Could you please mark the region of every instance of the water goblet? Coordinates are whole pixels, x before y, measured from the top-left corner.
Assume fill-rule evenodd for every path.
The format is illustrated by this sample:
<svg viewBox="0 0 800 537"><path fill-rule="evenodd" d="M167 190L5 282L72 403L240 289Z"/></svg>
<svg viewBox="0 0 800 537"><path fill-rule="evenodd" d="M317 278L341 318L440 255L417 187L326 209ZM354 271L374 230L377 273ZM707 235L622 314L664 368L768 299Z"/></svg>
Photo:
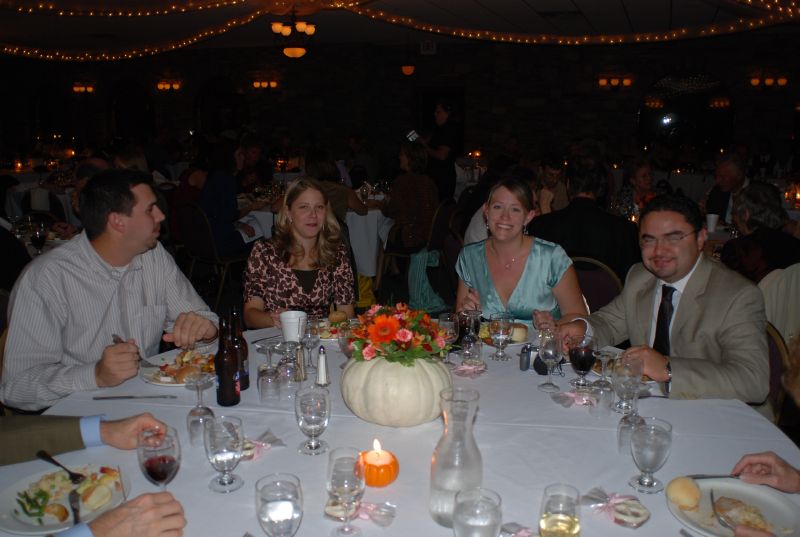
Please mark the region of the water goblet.
<svg viewBox="0 0 800 537"><path fill-rule="evenodd" d="M214 417L214 412L203 404L203 391L207 389L213 384L214 376L209 373L203 373L199 372L191 375L185 380L185 384L188 389L192 389L196 390L197 400L195 405L189 412L187 416L187 427L190 439L191 446L199 446L203 444L203 438L204 424L207 419Z"/></svg>
<svg viewBox="0 0 800 537"><path fill-rule="evenodd" d="M459 330L459 324L455 315L451 313L443 313L439 315L438 322L440 329L444 332L443 336L446 342L451 345L457 341ZM449 358L450 354L449 351L444 351L445 357L444 363L448 365L453 365Z"/></svg>
<svg viewBox="0 0 800 537"><path fill-rule="evenodd" d="M331 536L336 537L361 535L361 530L350 524L351 517L356 511L357 505L364 493L365 485L363 463L358 449L350 447L335 448L330 452L327 470L326 488L330 496L342 505L344 514L344 524L332 531Z"/></svg>
<svg viewBox="0 0 800 537"><path fill-rule="evenodd" d="M541 331L538 354L547 367L548 377L547 382L543 383L538 386L538 390L548 393L552 393L560 391L559 386L552 382L552 374L555 367L560 362L560 351L558 338L549 328Z"/></svg>
<svg viewBox="0 0 800 537"><path fill-rule="evenodd" d="M641 417L639 423L634 426L631 438L631 451L633 459L641 474L633 477L629 480L629 485L639 492L650 494L660 492L664 487L663 483L652 475L663 466L669 456L672 437L672 427L670 423L662 419L651 417Z"/></svg>
<svg viewBox="0 0 800 537"><path fill-rule="evenodd" d="M539 522L539 536L544 537L557 537L580 535L580 497L577 488L564 484L552 484L545 488L541 506Z"/></svg>
<svg viewBox="0 0 800 537"><path fill-rule="evenodd" d="M174 428L167 426L166 430L156 429L147 429L140 431L137 437L137 456L141 470L146 478L155 485L159 486L161 491L165 491L167 485L176 475L180 466L181 456L180 442L177 433Z"/></svg>
<svg viewBox="0 0 800 537"><path fill-rule="evenodd" d="M500 533L502 522L502 504L500 496L494 491L478 487L480 488L465 489L458 492L455 497L455 505L453 513L453 528L455 537L497 537Z"/></svg>
<svg viewBox="0 0 800 537"><path fill-rule="evenodd" d="M329 391L325 388L314 385L298 390L295 399L295 413L299 428L309 439L301 443L298 448L299 452L306 455L317 455L327 452L328 448L327 442L317 439L327 427L330 418L331 408Z"/></svg>
<svg viewBox="0 0 800 537"><path fill-rule="evenodd" d="M301 342L306 350L306 371L312 373L316 371L312 358L314 349L317 348L320 342L319 327L319 318L315 316L309 316L307 320L303 336Z"/></svg>
<svg viewBox="0 0 800 537"><path fill-rule="evenodd" d="M513 315L503 312L501 313L495 313L490 316L489 330L493 343L497 349L495 353L491 355L492 360L503 361L508 360L509 357L504 350L511 338L513 327Z"/></svg>
<svg viewBox="0 0 800 537"><path fill-rule="evenodd" d="M612 368L612 385L619 399L613 411L626 415L632 413L634 396L638 394L644 367L641 358L622 354L615 361Z"/></svg>
<svg viewBox="0 0 800 537"><path fill-rule="evenodd" d="M601 351L595 351L595 357L601 361L601 378L592 383L592 387L607 389L612 389L612 385L608 378L607 368L609 361L617 356L617 353L610 351Z"/></svg>
<svg viewBox="0 0 800 537"><path fill-rule="evenodd" d="M577 390L585 389L589 386L589 382L585 378L586 374L590 371L595 361L595 342L592 336L585 335L582 337L572 337L569 341L569 360L578 376L572 383Z"/></svg>
<svg viewBox="0 0 800 537"><path fill-rule="evenodd" d="M242 487L244 483L242 478L232 473L242 457L244 441L244 435L241 418L232 416L218 416L205 421L204 438L206 455L213 468L222 474L210 480L209 487L212 491L222 493L230 493Z"/></svg>
<svg viewBox="0 0 800 537"><path fill-rule="evenodd" d="M292 537L298 530L302 520L303 512L303 499L302 490L299 478L293 474L277 473L264 476L256 482L255 489L256 494L255 501L257 517L262 528L268 537Z"/></svg>

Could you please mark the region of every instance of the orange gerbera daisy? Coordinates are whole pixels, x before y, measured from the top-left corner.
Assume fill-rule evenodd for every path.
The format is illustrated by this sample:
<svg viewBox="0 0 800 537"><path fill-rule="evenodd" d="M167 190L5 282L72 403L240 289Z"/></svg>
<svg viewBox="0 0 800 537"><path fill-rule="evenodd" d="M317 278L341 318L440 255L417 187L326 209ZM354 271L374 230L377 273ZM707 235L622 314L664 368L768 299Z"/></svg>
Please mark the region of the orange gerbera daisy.
<svg viewBox="0 0 800 537"><path fill-rule="evenodd" d="M396 333L400 329L400 324L399 320L392 316L386 315L380 315L374 318L373 325L370 325L368 330L370 339L373 344L388 343L392 341Z"/></svg>

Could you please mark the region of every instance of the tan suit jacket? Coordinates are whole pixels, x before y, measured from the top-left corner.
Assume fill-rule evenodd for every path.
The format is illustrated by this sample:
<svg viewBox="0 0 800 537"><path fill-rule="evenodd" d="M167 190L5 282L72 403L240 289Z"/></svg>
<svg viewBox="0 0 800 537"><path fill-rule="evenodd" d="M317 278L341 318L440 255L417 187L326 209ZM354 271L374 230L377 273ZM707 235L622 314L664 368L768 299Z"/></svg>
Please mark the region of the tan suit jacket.
<svg viewBox="0 0 800 537"><path fill-rule="evenodd" d="M672 323L670 363L672 369L671 398L735 398L751 404L760 405L765 402L769 389L769 357L765 331L766 321L763 299L758 288L743 277L701 254L701 258L682 295ZM622 293L609 304L588 318L599 346L613 345L629 339L632 345L649 345L657 280L640 262L629 271Z"/></svg>
<svg viewBox="0 0 800 537"><path fill-rule="evenodd" d="M34 459L37 451L42 449L54 454L83 449L84 445L80 429L80 417L23 415L0 417L0 465L11 464L28 460Z"/></svg>

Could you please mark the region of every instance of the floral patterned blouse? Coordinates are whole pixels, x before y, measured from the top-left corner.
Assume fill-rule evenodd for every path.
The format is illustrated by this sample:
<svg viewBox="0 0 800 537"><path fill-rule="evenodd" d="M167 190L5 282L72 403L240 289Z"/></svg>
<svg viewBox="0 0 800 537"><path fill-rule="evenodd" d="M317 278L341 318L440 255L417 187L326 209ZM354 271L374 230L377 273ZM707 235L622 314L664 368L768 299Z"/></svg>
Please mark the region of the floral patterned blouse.
<svg viewBox="0 0 800 537"><path fill-rule="evenodd" d="M260 298L264 303L264 311L275 311L282 308L303 311L310 315L327 316L331 304L351 304L355 303L353 275L346 246L342 243L337 253L337 258L333 267L319 268L313 288L308 294L304 291L297 277L290 266L282 260L272 241L261 240L256 243L249 257L244 282L244 298L245 302L253 298Z"/></svg>

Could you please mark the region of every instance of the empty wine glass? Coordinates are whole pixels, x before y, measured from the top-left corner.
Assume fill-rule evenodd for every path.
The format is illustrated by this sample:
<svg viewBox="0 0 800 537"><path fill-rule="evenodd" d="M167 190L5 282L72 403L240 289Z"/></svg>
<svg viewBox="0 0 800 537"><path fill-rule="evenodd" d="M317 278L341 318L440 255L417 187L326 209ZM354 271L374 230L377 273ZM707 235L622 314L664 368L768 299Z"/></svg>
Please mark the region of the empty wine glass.
<svg viewBox="0 0 800 537"><path fill-rule="evenodd" d="M542 330L539 342L539 349L538 354L547 367L548 377L546 382L539 385L537 389L548 393L552 393L560 391L559 386L552 382L552 374L555 367L561 359L558 339L552 330L546 329Z"/></svg>
<svg viewBox="0 0 800 537"><path fill-rule="evenodd" d="M241 418L230 416L218 416L205 421L204 438L206 455L213 468L222 474L210 480L209 487L213 492L228 493L240 489L244 483L242 478L232 473L242 456L244 436Z"/></svg>
<svg viewBox="0 0 800 537"><path fill-rule="evenodd" d="M479 335L481 310L466 310L459 312L459 322L461 325L463 335L461 338L461 350L462 364L470 366L481 367L486 365L482 358L482 343Z"/></svg>
<svg viewBox="0 0 800 537"><path fill-rule="evenodd" d="M458 492L455 497L455 505L453 513L453 528L455 537L497 537L500 533L502 522L502 504L500 495L490 489L480 488L465 489Z"/></svg>
<svg viewBox="0 0 800 537"><path fill-rule="evenodd" d="M312 358L313 350L318 347L320 341L319 328L319 318L315 316L309 316L307 320L304 333L302 337L301 342L306 350L306 371L312 373L316 371Z"/></svg>
<svg viewBox="0 0 800 537"><path fill-rule="evenodd" d="M639 492L646 493L656 493L661 491L664 487L662 482L654 477L653 473L661 468L669 457L672 437L672 427L670 423L662 419L651 417L641 417L639 423L634 426L631 438L631 451L633 459L641 474L633 477L629 480L629 485Z"/></svg>
<svg viewBox="0 0 800 537"><path fill-rule="evenodd" d="M539 536L544 537L556 537L580 535L580 497L577 488L564 484L552 484L545 488L541 506L539 522Z"/></svg>
<svg viewBox="0 0 800 537"><path fill-rule="evenodd" d="M199 446L203 444L203 440L204 424L207 419L214 416L213 410L203 405L203 391L207 389L213 384L214 376L209 373L197 373L189 376L185 381L185 384L188 389L195 389L197 396L197 400L195 405L189 412L187 418L187 427L190 439L191 446Z"/></svg>
<svg viewBox="0 0 800 537"><path fill-rule="evenodd" d="M617 353L610 351L601 351L595 351L595 357L601 361L601 378L592 383L593 387L604 389L611 389L612 385L608 378L607 368L609 361L617 356Z"/></svg>
<svg viewBox="0 0 800 537"><path fill-rule="evenodd" d="M451 313L443 313L439 315L438 322L439 326L444 332L443 336L446 342L451 345L457 341L459 330L459 324L455 315ZM453 363L449 360L450 351L444 351L445 357L444 363L450 365Z"/></svg>
<svg viewBox="0 0 800 537"><path fill-rule="evenodd" d="M615 361L612 368L612 385L619 399L613 411L626 415L632 413L634 396L638 394L644 367L641 358L633 356L622 354Z"/></svg>
<svg viewBox="0 0 800 537"><path fill-rule="evenodd" d="M326 485L329 495L335 500L342 505L344 516L344 524L332 531L331 536L335 537L361 535L361 530L350 524L351 517L357 510L356 508L364 492L365 482L362 460L358 449L350 447L335 448L330 452L327 473Z"/></svg>
<svg viewBox="0 0 800 537"><path fill-rule="evenodd" d="M578 374L577 378L570 382L577 389L584 389L588 387L589 383L585 378L586 374L590 371L595 361L595 354L594 356L595 344L593 336L584 335L583 337L574 337L569 339L569 358L574 370Z"/></svg>
<svg viewBox="0 0 800 537"><path fill-rule="evenodd" d="M298 390L295 399L295 414L300 429L309 439L301 443L298 448L299 452L306 455L317 455L327 452L329 445L325 442L316 438L321 435L327 427L330 418L331 408L329 391L325 388L313 385L312 386Z"/></svg>
<svg viewBox="0 0 800 537"><path fill-rule="evenodd" d="M292 537L298 531L303 515L303 499L302 490L299 478L293 474L278 473L265 476L258 480L255 486L256 498L256 512L260 525L268 537Z"/></svg>
<svg viewBox="0 0 800 537"><path fill-rule="evenodd" d="M176 475L180 466L181 456L180 442L176 430L170 426L165 429L147 429L140 431L137 437L137 455L140 467L144 475L149 481L158 486L162 491L166 490L166 486Z"/></svg>
<svg viewBox="0 0 800 537"><path fill-rule="evenodd" d="M506 354L504 350L511 338L513 327L513 316L509 313L502 312L491 314L490 318L489 329L490 336L497 350L491 357L493 360L502 361L508 360L510 357Z"/></svg>

